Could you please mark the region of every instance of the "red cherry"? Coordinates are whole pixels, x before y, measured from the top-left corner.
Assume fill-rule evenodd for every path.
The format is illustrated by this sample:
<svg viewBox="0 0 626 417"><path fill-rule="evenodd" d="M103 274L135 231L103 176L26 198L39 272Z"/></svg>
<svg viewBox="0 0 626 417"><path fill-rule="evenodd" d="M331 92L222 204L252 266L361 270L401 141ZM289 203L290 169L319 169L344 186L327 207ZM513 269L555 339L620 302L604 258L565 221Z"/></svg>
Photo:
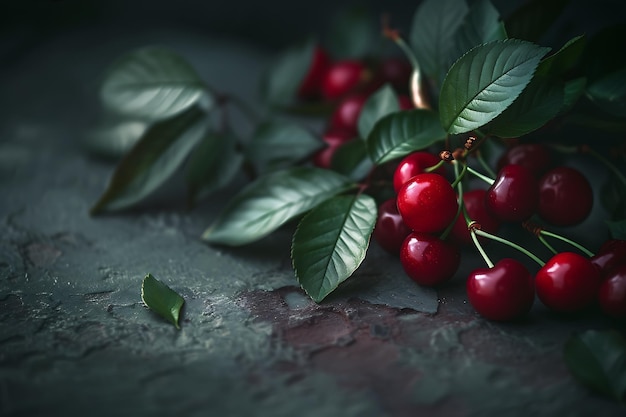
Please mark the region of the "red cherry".
<svg viewBox="0 0 626 417"><path fill-rule="evenodd" d="M334 128L332 129L328 129L322 136L323 141L329 144L342 144L347 142L354 138L354 136L351 131Z"/></svg>
<svg viewBox="0 0 626 417"><path fill-rule="evenodd" d="M327 146L320 150L315 153L312 157L312 161L315 166L326 169L331 169L331 163L333 156L337 150L340 144L333 145L328 143Z"/></svg>
<svg viewBox="0 0 626 417"><path fill-rule="evenodd" d="M486 205L489 211L499 219L504 222L517 222L525 220L535 213L538 202L539 194L538 192L537 181L532 172L520 165L506 165L499 172L495 181L488 189L486 195Z"/></svg>
<svg viewBox="0 0 626 417"><path fill-rule="evenodd" d="M539 181L539 197L538 214L545 221L558 226L569 226L577 224L584 220L589 214L593 205L593 191L589 182L582 173L575 169L565 166L561 166L553 169L546 173Z"/></svg>
<svg viewBox="0 0 626 417"><path fill-rule="evenodd" d="M314 48L313 54L308 72L301 83L298 91L298 95L300 98L309 99L317 98L321 96L321 91L322 81L331 62L327 52L319 46Z"/></svg>
<svg viewBox="0 0 626 417"><path fill-rule="evenodd" d="M534 301L535 292L533 278L525 266L514 259L503 258L492 268L483 268L474 270L469 276L466 286L469 302L479 314L488 319L498 321L506 321L518 318L528 313Z"/></svg>
<svg viewBox="0 0 626 417"><path fill-rule="evenodd" d="M393 184L396 194L404 184L410 179L416 175L423 173L425 169L435 165L440 161L439 157L428 152L422 151L414 152L403 158L397 166L393 176ZM433 172L437 173L441 175L445 175L445 168L442 166Z"/></svg>
<svg viewBox="0 0 626 417"><path fill-rule="evenodd" d="M600 273L588 258L572 252L562 252L552 257L538 272L536 276L536 288L538 297L549 308L557 312L573 312L581 310L589 306L595 301L600 283Z"/></svg>
<svg viewBox="0 0 626 417"><path fill-rule="evenodd" d="M393 254L398 255L402 244L411 231L404 223L397 209L396 199L392 198L383 202L379 207L377 221L373 233L374 238L383 249Z"/></svg>
<svg viewBox="0 0 626 417"><path fill-rule="evenodd" d="M378 72L377 74L381 84L388 83L392 85L398 91L409 91L410 80L413 70L413 68L407 59L399 57L388 57L381 62L378 68Z"/></svg>
<svg viewBox="0 0 626 417"><path fill-rule="evenodd" d="M442 240L435 236L422 233L410 233L403 243L400 252L400 260L403 267L408 276L420 285L431 286L440 284L450 279L456 271L460 263L460 253L458 249L454 244Z"/></svg>
<svg viewBox="0 0 626 417"><path fill-rule="evenodd" d="M608 315L615 318L626 318L626 263L618 267L608 274L601 284L598 293L599 304L603 312Z"/></svg>
<svg viewBox="0 0 626 417"><path fill-rule="evenodd" d="M603 243L599 250L590 260L600 271L602 275L607 273L619 265L626 264L626 240L611 239Z"/></svg>
<svg viewBox="0 0 626 417"><path fill-rule="evenodd" d="M551 163L551 155L549 150L546 146L539 144L518 144L508 149L500 158L497 165L499 169L510 164L519 165L523 166L535 174L537 178L538 178L549 169Z"/></svg>
<svg viewBox="0 0 626 417"><path fill-rule="evenodd" d="M323 134L322 138L327 146L314 154L312 158L313 165L330 170L332 158L338 147L353 138L353 135L348 131L337 129L330 129Z"/></svg>
<svg viewBox="0 0 626 417"><path fill-rule="evenodd" d="M355 91L371 78L370 72L362 62L357 60L343 60L331 64L327 70L322 80L322 93L324 97L329 100L335 100L351 92Z"/></svg>
<svg viewBox="0 0 626 417"><path fill-rule="evenodd" d="M422 173L413 177L400 188L397 198L398 209L406 225L416 232L427 233L434 233L444 230L454 219L458 209L456 194L450 184L443 176L433 173Z"/></svg>
<svg viewBox="0 0 626 417"><path fill-rule="evenodd" d="M330 125L331 129L339 129L351 132L352 137L358 134L357 127L358 118L362 108L367 99L366 94L355 93L344 98L337 106L331 116Z"/></svg>
<svg viewBox="0 0 626 417"><path fill-rule="evenodd" d="M475 221L479 224L481 229L489 233L494 234L499 230L500 223L487 209L485 205L485 199L486 191L482 189L477 189L468 191L463 194L463 200L465 207L470 219ZM472 244L471 237L464 216L460 215L457 219L450 235L452 239L460 244Z"/></svg>
<svg viewBox="0 0 626 417"><path fill-rule="evenodd" d="M398 97L398 101L400 110L410 110L415 108L414 104L409 96L405 95L399 95Z"/></svg>

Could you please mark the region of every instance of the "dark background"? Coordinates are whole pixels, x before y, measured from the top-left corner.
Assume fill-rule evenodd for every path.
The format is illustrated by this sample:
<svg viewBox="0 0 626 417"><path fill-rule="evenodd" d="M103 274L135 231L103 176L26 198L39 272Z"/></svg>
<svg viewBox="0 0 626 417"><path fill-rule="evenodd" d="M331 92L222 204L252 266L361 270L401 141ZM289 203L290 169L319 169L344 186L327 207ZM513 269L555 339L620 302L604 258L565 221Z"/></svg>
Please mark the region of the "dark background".
<svg viewBox="0 0 626 417"><path fill-rule="evenodd" d="M0 56L5 63L29 48L57 34L96 28L109 31L117 29L124 32L152 29L171 29L236 38L246 42L251 42L265 48L279 48L284 47L305 36L313 34L322 37L331 21L334 14L339 10L357 7L370 11L374 17L389 13L394 26L407 33L414 12L420 1L340 1L326 0L304 1L263 1L133 0L0 0ZM625 19L625 8L623 0L576 0L570 2L558 22L542 41L549 46L556 46L573 36L583 33L591 34L600 25ZM492 0L505 18L524 1Z"/></svg>

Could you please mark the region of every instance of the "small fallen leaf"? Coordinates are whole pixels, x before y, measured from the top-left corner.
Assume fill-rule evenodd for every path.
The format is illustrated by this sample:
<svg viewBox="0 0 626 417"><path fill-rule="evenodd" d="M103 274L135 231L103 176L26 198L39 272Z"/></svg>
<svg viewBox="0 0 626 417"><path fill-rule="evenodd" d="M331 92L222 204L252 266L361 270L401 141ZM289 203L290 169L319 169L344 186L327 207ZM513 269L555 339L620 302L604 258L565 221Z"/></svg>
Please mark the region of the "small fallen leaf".
<svg viewBox="0 0 626 417"><path fill-rule="evenodd" d="M166 285L152 276L151 274L147 274L142 283L141 297L146 306L167 320L171 322L180 330L180 327L178 323L181 309L185 301L181 296Z"/></svg>

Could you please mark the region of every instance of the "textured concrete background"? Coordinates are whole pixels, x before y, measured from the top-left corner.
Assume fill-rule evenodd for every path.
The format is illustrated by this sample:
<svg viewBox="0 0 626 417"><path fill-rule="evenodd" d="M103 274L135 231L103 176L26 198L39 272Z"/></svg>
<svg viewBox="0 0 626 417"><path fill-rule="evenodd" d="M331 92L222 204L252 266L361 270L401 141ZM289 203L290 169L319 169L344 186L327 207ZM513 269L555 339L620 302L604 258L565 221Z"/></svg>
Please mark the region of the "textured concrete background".
<svg viewBox="0 0 626 417"><path fill-rule="evenodd" d="M373 245L366 261L344 288L320 306L313 303L296 287L289 261L289 228L251 246L234 250L208 247L198 237L234 190L227 190L191 212L184 211L180 179L175 179L145 208L113 216L90 218L87 212L104 187L114 165L90 157L82 146L84 134L98 113L95 97L98 78L109 61L134 47L157 43L173 47L191 61L207 81L255 103L257 78L269 55L265 50L244 40L176 28L121 28L109 20L58 31L46 38L34 38L29 31L3 38L2 82L0 136L0 416L218 415L299 416L483 416L623 415L625 409L589 393L571 379L561 359L562 344L574 330L608 328L617 325L598 316L556 317L537 305L528 319L514 324L496 324L480 319L465 302L463 277L474 258L469 254L455 280L437 292L413 285L400 270L399 263ZM180 332L145 308L140 301L141 279L148 271L186 298ZM121 5L114 1L108 13Z"/></svg>

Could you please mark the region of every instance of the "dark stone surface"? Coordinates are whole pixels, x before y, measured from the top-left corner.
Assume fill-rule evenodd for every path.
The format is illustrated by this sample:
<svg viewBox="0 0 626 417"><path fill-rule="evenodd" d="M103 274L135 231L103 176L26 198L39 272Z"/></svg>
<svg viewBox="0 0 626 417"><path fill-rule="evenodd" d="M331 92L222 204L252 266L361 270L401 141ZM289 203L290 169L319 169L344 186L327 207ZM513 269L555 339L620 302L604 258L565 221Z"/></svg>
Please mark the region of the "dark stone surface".
<svg viewBox="0 0 626 417"><path fill-rule="evenodd" d="M101 28L57 36L22 55L19 60L2 69L0 143L0 416L220 415L293 416L483 416L623 415L624 408L589 393L571 379L561 358L562 344L574 330L615 326L597 315L570 318L554 317L538 305L525 322L498 325L479 318L465 302L463 275L476 259L469 256L454 281L437 292L411 284L396 261L373 245L365 263L339 293L320 305L311 302L296 285L289 259L290 230L280 231L260 243L234 250L208 247L198 237L236 187L219 194L193 211L185 212L179 178L174 180L145 208L117 215L91 218L87 210L102 191L114 165L91 158L82 148L83 138L98 113L95 98L98 76L111 59L134 47L157 43L171 46L188 58L209 83L256 103L256 81L268 56L239 43L177 32L108 33ZM180 331L145 308L140 299L141 279L148 271L180 293L186 299Z"/></svg>

